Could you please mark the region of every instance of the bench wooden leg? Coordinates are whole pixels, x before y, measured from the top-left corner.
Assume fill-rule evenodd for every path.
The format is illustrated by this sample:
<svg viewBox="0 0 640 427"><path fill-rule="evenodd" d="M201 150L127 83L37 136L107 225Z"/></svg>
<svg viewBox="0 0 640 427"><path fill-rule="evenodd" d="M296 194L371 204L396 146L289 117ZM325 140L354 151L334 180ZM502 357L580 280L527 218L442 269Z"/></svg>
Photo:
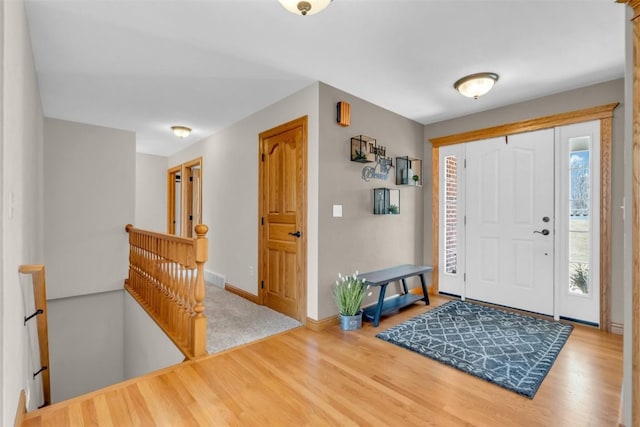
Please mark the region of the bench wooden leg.
<svg viewBox="0 0 640 427"><path fill-rule="evenodd" d="M378 328L384 301L386 290L388 283L380 286L380 291L377 305L375 315L373 321L373 326Z"/></svg>
<svg viewBox="0 0 640 427"><path fill-rule="evenodd" d="M429 296L428 297L428 292L424 276L424 274L420 274L419 276L421 281L422 291L423 289L424 300L426 305L430 305Z"/></svg>

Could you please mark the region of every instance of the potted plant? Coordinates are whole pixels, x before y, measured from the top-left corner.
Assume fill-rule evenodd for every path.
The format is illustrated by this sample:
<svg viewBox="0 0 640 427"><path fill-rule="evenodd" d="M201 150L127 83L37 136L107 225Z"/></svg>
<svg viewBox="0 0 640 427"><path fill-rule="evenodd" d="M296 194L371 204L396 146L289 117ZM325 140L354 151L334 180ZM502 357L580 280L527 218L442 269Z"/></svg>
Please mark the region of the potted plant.
<svg viewBox="0 0 640 427"><path fill-rule="evenodd" d="M354 274L346 276L339 274L334 290L334 297L340 313L340 324L342 330L353 330L360 329L362 324L362 313L361 306L368 286L365 285L366 279L359 279L357 270Z"/></svg>
<svg viewBox="0 0 640 427"><path fill-rule="evenodd" d="M570 279L572 290L577 292L581 292L583 295L587 295L589 292L589 269L588 264L580 263L573 263L574 268L570 275Z"/></svg>

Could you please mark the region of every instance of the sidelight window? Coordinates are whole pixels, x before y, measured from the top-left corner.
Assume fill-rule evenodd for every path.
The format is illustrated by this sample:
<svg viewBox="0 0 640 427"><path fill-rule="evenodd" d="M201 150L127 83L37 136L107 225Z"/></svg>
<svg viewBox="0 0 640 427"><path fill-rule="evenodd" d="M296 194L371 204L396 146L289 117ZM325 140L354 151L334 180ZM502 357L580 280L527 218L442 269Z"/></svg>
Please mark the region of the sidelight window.
<svg viewBox="0 0 640 427"><path fill-rule="evenodd" d="M444 183L445 187L445 197L444 204L445 214L444 223L445 221L444 240L445 244L444 251L444 255L445 273L452 274L456 274L458 269L457 260L458 249L457 248L457 212L458 208L457 203L458 196L457 181L457 173L458 163L455 155L444 157L445 175Z"/></svg>
<svg viewBox="0 0 640 427"><path fill-rule="evenodd" d="M581 295L590 295L590 265L592 220L591 215L591 138L587 136L568 139L570 148L568 161L569 167L569 279L569 293Z"/></svg>

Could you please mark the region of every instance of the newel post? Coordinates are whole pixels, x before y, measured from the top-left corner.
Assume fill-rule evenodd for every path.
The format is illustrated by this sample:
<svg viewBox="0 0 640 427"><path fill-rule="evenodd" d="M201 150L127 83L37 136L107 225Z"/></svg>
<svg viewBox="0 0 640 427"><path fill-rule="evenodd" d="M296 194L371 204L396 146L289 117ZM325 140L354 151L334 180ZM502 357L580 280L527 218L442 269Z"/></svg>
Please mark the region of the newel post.
<svg viewBox="0 0 640 427"><path fill-rule="evenodd" d="M130 290L131 292L130 283L131 274L132 256L132 247L131 249L132 234L129 232L134 228L132 224L126 224L125 228L125 232L129 234L128 239L129 251L129 269L128 274L124 281L124 288Z"/></svg>
<svg viewBox="0 0 640 427"><path fill-rule="evenodd" d="M194 228L197 235L195 242L195 257L197 269L197 273L194 292L194 301L193 334L193 350L194 358L206 354L206 334L207 320L203 313L204 309L203 301L205 294L204 269L204 264L208 259L208 239L206 235L208 231L208 227L203 224L199 224Z"/></svg>

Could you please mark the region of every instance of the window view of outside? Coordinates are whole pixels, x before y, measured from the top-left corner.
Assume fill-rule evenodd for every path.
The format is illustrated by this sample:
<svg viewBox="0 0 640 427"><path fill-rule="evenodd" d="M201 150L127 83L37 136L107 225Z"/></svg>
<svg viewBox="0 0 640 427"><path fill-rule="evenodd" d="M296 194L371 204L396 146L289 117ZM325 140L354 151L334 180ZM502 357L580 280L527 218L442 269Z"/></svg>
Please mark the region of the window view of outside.
<svg viewBox="0 0 640 427"><path fill-rule="evenodd" d="M444 234L445 246L444 250L445 262L445 273L452 274L456 274L457 270L457 161L456 156L448 156L444 158L445 172L445 226Z"/></svg>
<svg viewBox="0 0 640 427"><path fill-rule="evenodd" d="M590 188L590 137L571 138L570 143L569 203L569 291L575 294L588 295L590 288L590 271L589 267L591 222L590 215L590 203L591 199Z"/></svg>

